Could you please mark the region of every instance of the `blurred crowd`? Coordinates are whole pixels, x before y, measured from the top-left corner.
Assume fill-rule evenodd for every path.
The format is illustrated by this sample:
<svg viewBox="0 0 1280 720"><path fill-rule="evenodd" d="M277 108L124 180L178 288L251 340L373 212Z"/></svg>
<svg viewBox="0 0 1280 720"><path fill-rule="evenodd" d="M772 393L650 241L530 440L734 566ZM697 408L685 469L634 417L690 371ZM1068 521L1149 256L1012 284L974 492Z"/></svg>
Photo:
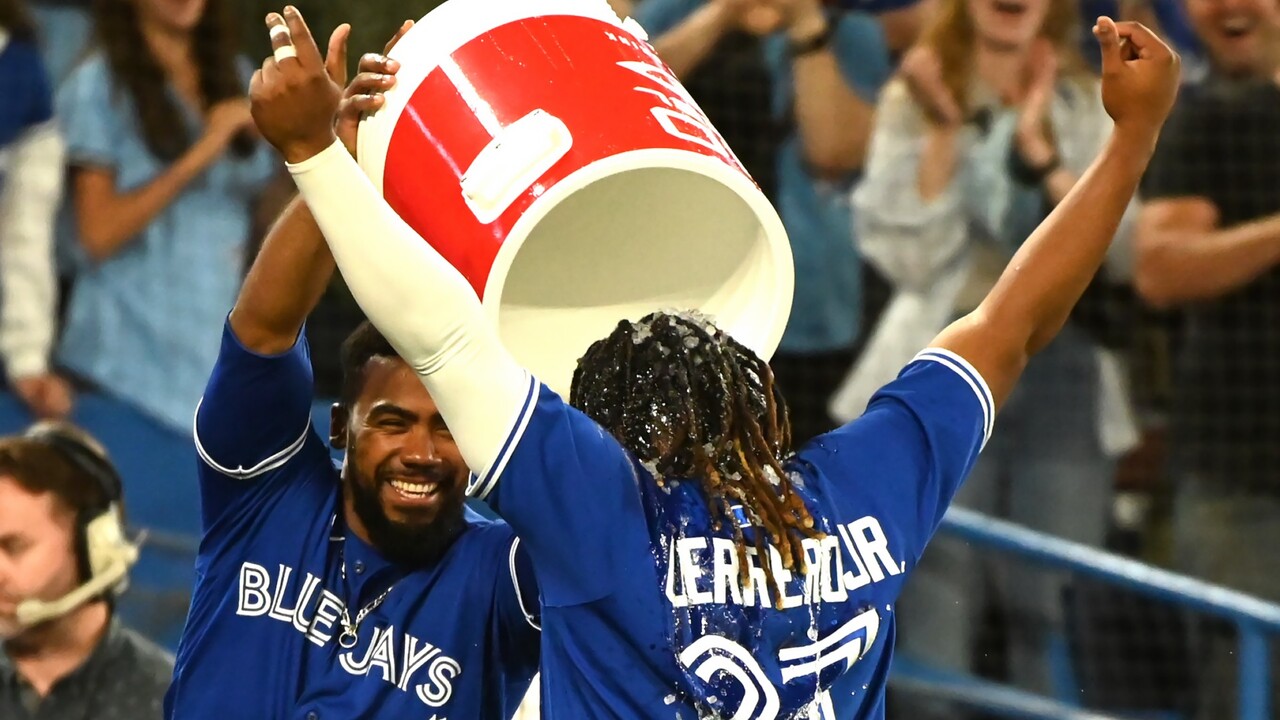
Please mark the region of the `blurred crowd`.
<svg viewBox="0 0 1280 720"><path fill-rule="evenodd" d="M1280 602L1280 382L1280 0L612 0L621 15L631 14L777 207L791 239L798 278L791 320L772 366L792 401L793 425L801 442L858 415L872 393L947 323L974 308L1033 228L1063 199L1109 137L1090 27L1099 13L1143 21L1169 39L1184 56L1185 86L1105 266L1059 339L1033 360L956 503L1051 535L1136 556L1202 579ZM63 419L85 393L112 396L184 439L218 348L222 327L258 238L293 191L279 159L255 134L244 91L255 63L235 38L241 23L230 0L0 0L0 358L9 390L39 418ZM1052 697L1072 696L1053 660L1074 643L1087 589L1067 575L1028 571L941 535L926 555L900 606L899 655L948 670L981 672ZM1213 624L1186 621L1184 683L1161 698L1203 718L1235 717L1234 639ZM33 586L17 557L27 518L9 498L43 492L0 440L0 606ZM54 717L58 673L0 657L0 717ZM337 285L306 330L321 363L360 316ZM959 718L955 710L902 696L891 705L902 719ZM141 640L112 625L107 611L93 637L135 656ZM337 368L316 367L320 395L335 393ZM53 503L75 510L73 494L60 487ZM996 607L1000 632L986 632Z"/></svg>

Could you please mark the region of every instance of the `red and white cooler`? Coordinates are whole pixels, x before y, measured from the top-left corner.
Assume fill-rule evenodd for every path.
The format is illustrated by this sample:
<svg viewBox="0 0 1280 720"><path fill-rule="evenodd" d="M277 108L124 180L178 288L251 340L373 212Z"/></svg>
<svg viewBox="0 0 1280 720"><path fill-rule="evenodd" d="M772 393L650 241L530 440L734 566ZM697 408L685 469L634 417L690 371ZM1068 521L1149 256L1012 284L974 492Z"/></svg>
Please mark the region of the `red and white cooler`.
<svg viewBox="0 0 1280 720"><path fill-rule="evenodd" d="M403 65L383 109L362 122L358 160L395 211L470 281L512 355L554 389L567 395L575 364L590 343L607 335L621 318L635 319L657 309L699 309L723 329L767 359L775 350L789 315L795 276L787 237L777 213L696 104L655 53L637 23L620 20L604 0L449 0L419 21L390 54Z"/></svg>

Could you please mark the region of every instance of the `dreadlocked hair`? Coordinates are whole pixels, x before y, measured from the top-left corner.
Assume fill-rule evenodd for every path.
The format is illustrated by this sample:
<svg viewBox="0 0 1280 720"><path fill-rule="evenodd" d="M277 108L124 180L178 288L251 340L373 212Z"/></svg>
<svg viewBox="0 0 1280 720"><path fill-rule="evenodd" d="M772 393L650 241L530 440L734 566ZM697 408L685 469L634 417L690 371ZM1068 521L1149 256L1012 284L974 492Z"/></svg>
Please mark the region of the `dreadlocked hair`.
<svg viewBox="0 0 1280 720"><path fill-rule="evenodd" d="M779 549L784 569L805 568L807 561L801 542L804 537L820 537L811 514L793 488L781 461L791 453L791 430L785 403L767 362L696 314L657 312L635 322L623 320L609 336L593 344L578 363L569 402L609 431L652 472L661 487L669 477L700 482L714 530L727 523L733 530L742 584L748 584L747 540L731 508L740 504L752 526L766 531L754 533L754 545L776 597L781 598L764 535Z"/></svg>

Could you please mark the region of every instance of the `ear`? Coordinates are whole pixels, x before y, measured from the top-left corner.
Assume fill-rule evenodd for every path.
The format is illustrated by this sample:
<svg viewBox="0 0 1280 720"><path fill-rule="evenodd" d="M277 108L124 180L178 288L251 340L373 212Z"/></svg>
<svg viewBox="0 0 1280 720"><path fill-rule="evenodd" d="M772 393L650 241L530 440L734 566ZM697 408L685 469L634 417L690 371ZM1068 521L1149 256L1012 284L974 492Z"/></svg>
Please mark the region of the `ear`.
<svg viewBox="0 0 1280 720"><path fill-rule="evenodd" d="M329 437L331 448L346 451L348 443L348 425L350 414L347 408L338 403L334 403L331 407L330 414L330 432Z"/></svg>

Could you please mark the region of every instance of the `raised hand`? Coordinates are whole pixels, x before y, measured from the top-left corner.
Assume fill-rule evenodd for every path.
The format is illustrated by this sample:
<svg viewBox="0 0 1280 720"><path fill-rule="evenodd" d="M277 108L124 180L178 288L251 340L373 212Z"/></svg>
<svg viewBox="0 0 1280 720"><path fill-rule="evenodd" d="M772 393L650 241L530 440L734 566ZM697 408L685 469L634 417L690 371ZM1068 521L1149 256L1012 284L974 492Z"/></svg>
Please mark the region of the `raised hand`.
<svg viewBox="0 0 1280 720"><path fill-rule="evenodd" d="M242 97L237 97L224 100L213 105L206 114L205 136L221 150L228 146L241 131L252 128L253 124L249 101Z"/></svg>
<svg viewBox="0 0 1280 720"><path fill-rule="evenodd" d="M73 405L73 394L70 384L64 379L53 373L44 374L16 379L11 382L12 388L33 415L42 419L61 419L69 414Z"/></svg>
<svg viewBox="0 0 1280 720"><path fill-rule="evenodd" d="M380 109L385 103L384 93L392 88L401 63L387 57L396 44L413 26L413 20L406 20L397 32L385 46L382 54L370 53L363 55L359 61L357 75L346 88L338 113L335 130L349 152L356 154L356 144L359 125L363 117ZM342 66L345 70L345 45L343 46Z"/></svg>
<svg viewBox="0 0 1280 720"><path fill-rule="evenodd" d="M1040 38L1033 47L1029 59L1028 86L1020 104L1019 117L1015 135L1018 151L1024 161L1033 167L1043 167L1052 162L1057 154L1055 144L1051 136L1050 113L1058 76L1058 58L1056 49L1050 41Z"/></svg>
<svg viewBox="0 0 1280 720"><path fill-rule="evenodd" d="M1130 132L1154 142L1176 99L1180 76L1180 57L1146 27L1136 22L1115 22L1107 17L1100 17L1092 30L1101 44L1102 66L1102 98L1105 109L1114 121L1118 131Z"/></svg>
<svg viewBox="0 0 1280 720"><path fill-rule="evenodd" d="M315 41L300 12L292 6L287 6L282 15L274 13L268 15L266 22L270 30L274 55L265 60L260 70L255 73L249 89L253 118L263 136L291 163L298 163L326 149L335 139L334 123L343 91L342 86L331 77Z"/></svg>
<svg viewBox="0 0 1280 720"><path fill-rule="evenodd" d="M945 83L942 63L936 52L931 48L921 45L909 51L903 59L899 67L899 74L906 84L914 99L931 121L944 126L951 127L959 126L964 120L964 114L954 95Z"/></svg>

